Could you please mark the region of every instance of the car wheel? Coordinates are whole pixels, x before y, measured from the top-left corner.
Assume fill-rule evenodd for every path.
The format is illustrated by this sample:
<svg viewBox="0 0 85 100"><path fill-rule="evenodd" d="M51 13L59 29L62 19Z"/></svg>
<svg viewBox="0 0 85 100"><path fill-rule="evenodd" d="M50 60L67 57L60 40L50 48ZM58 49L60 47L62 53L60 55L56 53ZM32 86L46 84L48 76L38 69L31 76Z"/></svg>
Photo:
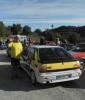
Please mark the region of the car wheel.
<svg viewBox="0 0 85 100"><path fill-rule="evenodd" d="M80 62L81 66L80 68L82 71L85 67L85 60L83 59L81 59Z"/></svg>
<svg viewBox="0 0 85 100"><path fill-rule="evenodd" d="M31 83L34 85L36 85L37 81L36 82L36 77L34 71L31 71Z"/></svg>

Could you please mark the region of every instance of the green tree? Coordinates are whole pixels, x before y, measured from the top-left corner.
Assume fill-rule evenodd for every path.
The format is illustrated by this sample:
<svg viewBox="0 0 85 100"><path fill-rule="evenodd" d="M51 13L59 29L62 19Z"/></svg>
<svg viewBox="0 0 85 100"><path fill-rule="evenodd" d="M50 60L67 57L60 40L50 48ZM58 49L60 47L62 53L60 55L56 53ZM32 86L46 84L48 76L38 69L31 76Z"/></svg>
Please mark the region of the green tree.
<svg viewBox="0 0 85 100"><path fill-rule="evenodd" d="M42 33L41 29L37 29L33 32L39 35L40 37Z"/></svg>
<svg viewBox="0 0 85 100"><path fill-rule="evenodd" d="M80 35L77 33L71 33L67 36L69 37L67 38L69 42L75 44L80 41Z"/></svg>
<svg viewBox="0 0 85 100"><path fill-rule="evenodd" d="M22 34L24 35L28 35L32 33L31 31L31 27L30 27L26 25L23 27Z"/></svg>
<svg viewBox="0 0 85 100"><path fill-rule="evenodd" d="M77 30L81 37L85 37L85 26L78 27L78 30Z"/></svg>
<svg viewBox="0 0 85 100"><path fill-rule="evenodd" d="M21 24L13 24L13 26L11 26L11 30L14 35L21 34L22 29Z"/></svg>
<svg viewBox="0 0 85 100"><path fill-rule="evenodd" d="M10 33L10 29L9 31L8 29L1 20L0 22L0 36L3 36L1 37L6 36Z"/></svg>
<svg viewBox="0 0 85 100"><path fill-rule="evenodd" d="M43 34L46 39L46 40L51 41L53 41L55 37L53 31L47 30L46 30L44 34Z"/></svg>

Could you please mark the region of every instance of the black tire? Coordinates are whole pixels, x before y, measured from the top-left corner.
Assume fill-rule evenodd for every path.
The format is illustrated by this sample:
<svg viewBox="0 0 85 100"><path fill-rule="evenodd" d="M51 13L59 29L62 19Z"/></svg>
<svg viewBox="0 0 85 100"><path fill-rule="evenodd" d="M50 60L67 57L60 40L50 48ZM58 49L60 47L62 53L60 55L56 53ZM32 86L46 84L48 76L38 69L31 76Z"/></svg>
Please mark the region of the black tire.
<svg viewBox="0 0 85 100"><path fill-rule="evenodd" d="M82 71L85 67L85 60L84 59L80 59L81 66L80 68Z"/></svg>
<svg viewBox="0 0 85 100"><path fill-rule="evenodd" d="M37 84L36 77L34 71L31 71L31 81L32 85L36 85Z"/></svg>

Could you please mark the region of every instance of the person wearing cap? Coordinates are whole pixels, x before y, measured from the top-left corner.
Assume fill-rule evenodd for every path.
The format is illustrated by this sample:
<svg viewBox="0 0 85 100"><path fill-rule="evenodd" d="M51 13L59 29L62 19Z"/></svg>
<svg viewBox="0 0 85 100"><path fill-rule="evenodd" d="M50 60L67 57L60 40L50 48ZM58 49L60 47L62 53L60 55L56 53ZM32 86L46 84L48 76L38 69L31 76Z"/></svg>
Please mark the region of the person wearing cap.
<svg viewBox="0 0 85 100"><path fill-rule="evenodd" d="M12 71L11 78L14 79L18 77L18 72L17 74L18 69L20 66L20 57L22 53L23 48L18 36L15 37L13 42L8 44L8 46L11 50L11 59Z"/></svg>

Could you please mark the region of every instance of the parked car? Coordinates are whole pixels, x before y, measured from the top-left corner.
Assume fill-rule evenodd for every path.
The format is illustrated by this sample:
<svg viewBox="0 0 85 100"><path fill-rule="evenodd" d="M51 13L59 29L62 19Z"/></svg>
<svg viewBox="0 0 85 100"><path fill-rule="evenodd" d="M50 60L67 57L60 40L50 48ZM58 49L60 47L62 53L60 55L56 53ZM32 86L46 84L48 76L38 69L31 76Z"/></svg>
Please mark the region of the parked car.
<svg viewBox="0 0 85 100"><path fill-rule="evenodd" d="M6 41L1 41L0 45L0 49L2 49L2 50L7 48Z"/></svg>
<svg viewBox="0 0 85 100"><path fill-rule="evenodd" d="M81 62L82 62L82 67L85 67L85 43L81 43L77 44L77 45L75 49L69 51L70 54L74 57Z"/></svg>
<svg viewBox="0 0 85 100"><path fill-rule="evenodd" d="M78 61L73 57L65 50L62 47L58 46L52 46L42 45L39 45L35 46L30 46L25 48L22 54L22 56L20 60L21 66L21 67L30 77L32 84L41 83L45 84L46 83L53 83L58 82L69 81L79 79L80 76L82 71L80 69L80 62Z"/></svg>
<svg viewBox="0 0 85 100"><path fill-rule="evenodd" d="M59 45L64 48L64 49L68 51L74 48L75 46L72 44L67 43L63 43Z"/></svg>

